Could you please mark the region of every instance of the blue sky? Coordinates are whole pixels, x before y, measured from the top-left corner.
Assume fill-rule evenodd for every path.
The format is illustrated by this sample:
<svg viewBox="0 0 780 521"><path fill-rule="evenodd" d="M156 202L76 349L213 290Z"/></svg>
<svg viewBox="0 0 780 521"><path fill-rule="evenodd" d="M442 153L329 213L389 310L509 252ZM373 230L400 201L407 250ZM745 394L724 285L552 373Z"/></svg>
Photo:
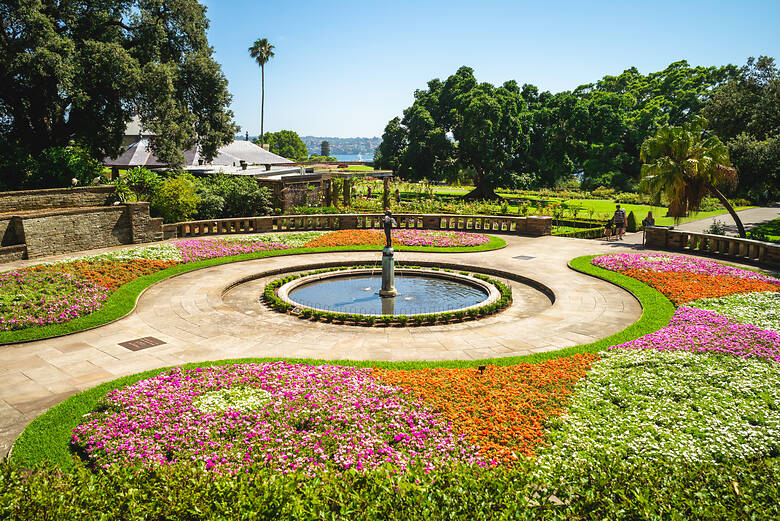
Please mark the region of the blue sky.
<svg viewBox="0 0 780 521"><path fill-rule="evenodd" d="M265 131L291 129L302 135L351 137L381 135L386 122L411 104L414 90L424 88L433 77L446 78L464 64L473 67L479 80L498 84L511 79L557 93L636 66L644 73L660 70L675 60L686 59L693 65L744 64L749 56L768 55L780 60L780 0L746 1L550 1L386 1L204 0L211 23L209 39L228 79L237 123L251 134L260 133L260 73L246 49L258 38L265 37L275 46L276 55L266 66Z"/></svg>

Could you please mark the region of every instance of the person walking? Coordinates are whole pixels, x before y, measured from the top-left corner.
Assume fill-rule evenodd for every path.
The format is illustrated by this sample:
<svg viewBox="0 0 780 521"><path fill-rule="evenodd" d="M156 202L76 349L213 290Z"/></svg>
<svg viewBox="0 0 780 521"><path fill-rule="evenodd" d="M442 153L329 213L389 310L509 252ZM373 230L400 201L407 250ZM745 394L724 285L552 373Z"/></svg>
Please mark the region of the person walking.
<svg viewBox="0 0 780 521"><path fill-rule="evenodd" d="M646 242L646 231L647 227L655 225L655 220L651 210L649 211L646 217L642 220L643 232L643 239L642 243L644 248Z"/></svg>
<svg viewBox="0 0 780 521"><path fill-rule="evenodd" d="M401 196L400 189L398 188L396 188L395 193L395 197L396 203L400 203L401 201Z"/></svg>
<svg viewBox="0 0 780 521"><path fill-rule="evenodd" d="M625 234L626 226L626 216L625 211L621 208L620 204L617 204L613 219L615 227L615 235L617 240L623 240L623 235Z"/></svg>
<svg viewBox="0 0 780 521"><path fill-rule="evenodd" d="M606 222L604 230L604 236L607 241L611 240L613 224L613 219L610 219Z"/></svg>

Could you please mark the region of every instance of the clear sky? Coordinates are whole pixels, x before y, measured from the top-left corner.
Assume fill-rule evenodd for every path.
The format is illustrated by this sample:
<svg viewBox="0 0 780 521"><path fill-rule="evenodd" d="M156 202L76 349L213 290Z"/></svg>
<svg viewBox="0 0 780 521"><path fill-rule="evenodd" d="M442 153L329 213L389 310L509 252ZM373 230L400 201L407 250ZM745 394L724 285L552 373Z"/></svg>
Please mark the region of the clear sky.
<svg viewBox="0 0 780 521"><path fill-rule="evenodd" d="M511 79L557 93L636 66L643 73L661 70L674 61L686 59L693 65L744 64L749 56L770 55L780 61L780 0L689 1L627 0L528 1L390 0L378 1L228 0L201 0L207 7L211 25L208 38L229 81L237 124L254 135L260 132L260 72L247 50L257 38L266 37L275 47L276 56L266 65L265 131L289 129L304 135L348 137L381 135L386 122L411 104L414 90L425 88L428 79L448 77L464 64L474 68L478 80L498 84Z"/></svg>

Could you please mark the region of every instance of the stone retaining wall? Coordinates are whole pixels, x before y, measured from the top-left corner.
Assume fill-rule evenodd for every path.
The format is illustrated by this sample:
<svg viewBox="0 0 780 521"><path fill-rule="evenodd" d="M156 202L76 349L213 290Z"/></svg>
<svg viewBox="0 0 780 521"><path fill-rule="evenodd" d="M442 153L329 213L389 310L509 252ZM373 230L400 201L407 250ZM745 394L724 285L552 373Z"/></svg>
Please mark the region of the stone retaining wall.
<svg viewBox="0 0 780 521"><path fill-rule="evenodd" d="M691 232L670 229L663 227L647 227L645 231L646 245L651 248L671 250L695 253L703 253L736 260L744 260L756 262L774 268L780 268L780 244L773 244L760 241L717 235Z"/></svg>
<svg viewBox="0 0 780 521"><path fill-rule="evenodd" d="M104 206L110 203L111 197L115 190L113 186L90 186L84 187L4 192L0 192L0 214L51 209Z"/></svg>
<svg viewBox="0 0 780 521"><path fill-rule="evenodd" d="M23 219L23 224L28 258L34 258L132 243L132 237L126 206L104 207L54 210L37 214Z"/></svg>

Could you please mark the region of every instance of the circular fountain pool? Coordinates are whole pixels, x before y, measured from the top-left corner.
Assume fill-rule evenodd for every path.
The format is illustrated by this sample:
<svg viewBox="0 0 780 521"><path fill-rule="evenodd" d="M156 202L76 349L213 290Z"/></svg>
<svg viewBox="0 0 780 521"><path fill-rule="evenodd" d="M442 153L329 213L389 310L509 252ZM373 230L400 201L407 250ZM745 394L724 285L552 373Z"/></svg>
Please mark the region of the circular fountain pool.
<svg viewBox="0 0 780 521"><path fill-rule="evenodd" d="M382 276L370 270L351 270L347 272L332 272L304 277L288 283L279 288L278 296L288 302L299 307L342 313L368 315L408 315L450 312L488 304L501 297L494 285L474 277L441 271L396 269L395 285L398 295L394 297L379 297Z"/></svg>

